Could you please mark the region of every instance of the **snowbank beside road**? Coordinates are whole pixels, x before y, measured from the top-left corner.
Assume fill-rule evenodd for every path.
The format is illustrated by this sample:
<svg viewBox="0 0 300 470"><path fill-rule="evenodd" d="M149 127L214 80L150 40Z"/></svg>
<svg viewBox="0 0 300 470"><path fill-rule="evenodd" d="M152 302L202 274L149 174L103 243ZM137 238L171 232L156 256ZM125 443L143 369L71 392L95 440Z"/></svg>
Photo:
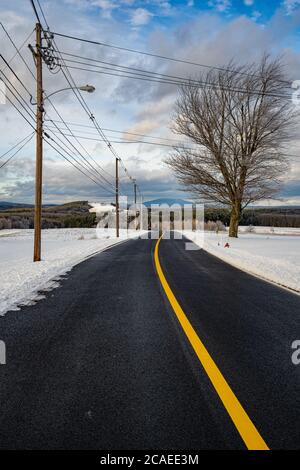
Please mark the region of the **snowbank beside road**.
<svg viewBox="0 0 300 470"><path fill-rule="evenodd" d="M297 233L297 229L288 229L289 235L266 235L251 233L245 233L241 232L238 239L229 238L226 232L220 232L218 235L214 233L205 232L203 247L206 251L235 266L241 269L275 283L293 290L300 292L300 237ZM188 238L193 239L193 235L189 232L184 233ZM195 241L199 246L203 246L200 239ZM228 242L230 246L228 249L223 246Z"/></svg>
<svg viewBox="0 0 300 470"><path fill-rule="evenodd" d="M102 238L97 238L96 229L51 229L42 231L42 262L32 263L33 249L33 230L7 231L1 233L0 242L0 316L8 310L16 309L20 306L39 299L38 290L48 290L57 286L59 277L66 273L75 265L87 257L108 247L120 242L120 240L115 238L113 232L104 234ZM136 236L138 232L133 232L131 236Z"/></svg>

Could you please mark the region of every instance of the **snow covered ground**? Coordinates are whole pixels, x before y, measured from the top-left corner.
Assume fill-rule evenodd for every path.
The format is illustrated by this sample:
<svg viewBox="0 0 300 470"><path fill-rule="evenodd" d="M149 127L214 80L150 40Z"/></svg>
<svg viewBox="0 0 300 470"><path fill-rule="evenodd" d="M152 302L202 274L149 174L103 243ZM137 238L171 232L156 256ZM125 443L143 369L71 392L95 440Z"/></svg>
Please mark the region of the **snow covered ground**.
<svg viewBox="0 0 300 470"><path fill-rule="evenodd" d="M101 238L97 238L96 229L51 229L42 231L42 262L32 263L33 249L33 230L0 230L0 315L3 315L6 311L39 299L38 290L49 290L58 286L59 277L67 272L75 265L87 257L119 242L114 236L114 231L106 231ZM132 232L131 236L136 236L137 232ZM121 232L121 237L125 235Z"/></svg>
<svg viewBox="0 0 300 470"><path fill-rule="evenodd" d="M293 290L300 292L300 229L289 229L275 228L275 233L270 231L270 227L255 227L255 233L247 233L247 228L242 228L238 239L229 238L226 232L215 233L205 232L203 245L200 237L195 242L200 246L210 253L235 266L241 269L275 283ZM189 232L185 234L193 240L193 235ZM229 248L224 248L227 242L230 244Z"/></svg>

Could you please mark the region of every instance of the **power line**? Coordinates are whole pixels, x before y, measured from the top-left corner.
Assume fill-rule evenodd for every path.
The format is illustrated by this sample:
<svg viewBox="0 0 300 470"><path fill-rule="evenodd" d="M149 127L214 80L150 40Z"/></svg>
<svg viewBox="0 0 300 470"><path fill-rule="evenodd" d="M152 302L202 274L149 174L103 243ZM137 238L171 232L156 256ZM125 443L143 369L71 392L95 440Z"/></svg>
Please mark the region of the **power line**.
<svg viewBox="0 0 300 470"><path fill-rule="evenodd" d="M106 187L95 177L93 173L92 172L92 177L85 173L85 171L89 171L90 174L91 172L89 169L85 167L81 161L78 161L70 151L65 149L64 147L66 147L64 143L63 142L63 146L57 142L47 133L44 133L44 136L48 139L49 139L57 145L61 151L68 155L71 159L77 163L84 173L87 176L99 186L106 191L112 193L110 194L114 194L114 192ZM48 144L50 143L47 140ZM59 154L61 155L60 151ZM68 161L71 163L69 160ZM78 170L77 166L76 167Z"/></svg>
<svg viewBox="0 0 300 470"><path fill-rule="evenodd" d="M125 139L119 140L111 140L114 137L110 136L109 137L110 141L111 143L122 144L145 144L158 146L162 147L179 148L183 148L192 149L191 147L187 147L181 144L172 144L174 145L169 144L156 142L152 142L141 140L123 140ZM92 141L98 141L102 142L104 141L101 137L101 139L95 137L95 138L83 135L76 135L77 138L79 138Z"/></svg>
<svg viewBox="0 0 300 470"><path fill-rule="evenodd" d="M70 163L82 173L107 192L108 192L114 196L114 192L108 189L99 182L85 173L82 163L77 161L70 153L47 134L46 136L54 142L61 149L59 150L52 145L50 146L66 160ZM7 97L0 87L0 90L17 111L27 122L34 130L29 139L8 159L2 164L0 168L4 167L31 139L35 133L35 128L30 121L9 97ZM16 95L12 90L9 85L5 84L12 95L18 102L21 106L27 113L34 123L34 118L30 113L27 108L34 114L29 106L21 96L19 92L16 89L11 83L9 79L7 79L11 86L15 90ZM74 164L68 157L61 152L67 153L78 165ZM24 101L25 105L22 103L16 94L20 96L20 98ZM7 151L1 158L8 153ZM25 141L23 138L21 142ZM7 78L5 74L3 75Z"/></svg>
<svg viewBox="0 0 300 470"><path fill-rule="evenodd" d="M193 88L204 88L206 87L214 89L230 91L239 93L243 93L247 90L237 88L223 87L217 84L209 84L211 83L204 84L200 83L196 84L181 81L161 79L149 75L135 74L128 75L131 73L126 71L126 74L119 70L111 69L111 72L107 72L102 70L97 70L91 69L84 67L80 67L69 65L68 64L68 68L78 70L100 74L104 75L120 77L121 78L127 78L137 80L163 84L172 85L178 86L187 85ZM274 98L283 98L290 99L290 96L287 94L277 94L268 92L258 91L253 90L252 93L258 95L264 96L268 96ZM66 65L62 65L62 67L67 67ZM115 71L121 73L112 73Z"/></svg>
<svg viewBox="0 0 300 470"><path fill-rule="evenodd" d="M196 147L192 147L184 145L178 145L174 144L174 145L167 144L155 142L149 142L141 140L122 140L118 141L114 140L114 141L111 140L112 143L119 144L142 144L159 146L164 147L169 147L174 149L178 148L182 148L188 150L196 151L197 149ZM80 139L82 139L94 141L98 141L102 142L103 140L98 138L94 138L86 136L80 135L75 136ZM294 158L300 158L300 154L298 155L291 154L285 153L280 152L280 155L287 157ZM243 155L241 156L247 157L247 155Z"/></svg>
<svg viewBox="0 0 300 470"><path fill-rule="evenodd" d="M35 132L35 128L26 116L24 116L24 115L15 104L9 97L6 97L8 100L14 107L19 113L27 122L34 130L34 131L33 135ZM24 106L16 96L11 90L8 86L7 83L6 85L11 93L14 97L25 110L28 114L28 112ZM1 167L5 165L10 161L12 157L10 157ZM58 144L56 141L56 145L58 145L61 149L67 153L65 149ZM102 186L99 182L96 182L97 184L107 191L109 191L107 189ZM0 90L5 97L5 93L0 89ZM65 158L66 160L70 162L71 161L67 158ZM31 117L33 121L34 123L34 121L31 115L30 117ZM79 164L80 166L80 162L76 162ZM92 180L95 182L95 181L93 178ZM51 138L49 135L48 138ZM56 149L55 149L56 151L58 150ZM59 152L60 154L62 153L60 152Z"/></svg>
<svg viewBox="0 0 300 470"><path fill-rule="evenodd" d="M33 135L33 133L30 133L30 134L23 138L19 141L12 147L0 156L0 160L1 159L8 154L13 150L20 145L26 140L30 137L29 136Z"/></svg>
<svg viewBox="0 0 300 470"><path fill-rule="evenodd" d="M80 164L79 163L79 167L75 164L67 157L62 152L62 151L68 154L52 137L45 133L45 137L49 139L55 143L61 150L58 150L52 143L47 140L46 139L47 144L51 147L60 155L74 167L83 174L96 184L106 191L106 192L110 192L104 187L96 180L92 177L87 174L80 166ZM69 155L70 157L78 163L75 158L71 156L73 155ZM114 195L114 192L111 192L111 194Z"/></svg>
<svg viewBox="0 0 300 470"><path fill-rule="evenodd" d="M32 98L32 94L31 93L20 78L9 64L7 60L4 58L2 54L0 54L0 58L3 60L6 65L7 69L8 67L9 69L17 80L21 85L26 92L27 92L30 98ZM4 71L2 70L0 70L0 71L4 76Z"/></svg>
<svg viewBox="0 0 300 470"><path fill-rule="evenodd" d="M1 53L0 56L4 62L5 62L7 67L9 67L9 68L15 77L27 92L29 95L31 99L33 97L32 96L28 89L25 86L21 80L11 67L4 57L3 57ZM34 117L34 114L29 105L27 104L18 91L14 86L9 80L5 74L1 71L0 71L8 81L18 95L29 109L29 110L33 115ZM19 51L16 52L20 55L20 56L33 77L36 81L36 78L29 67L25 60L23 58ZM10 40L16 49L15 43L14 45L12 38L8 35L8 33L7 32L6 32ZM61 115L58 113L55 107L51 101L52 105L58 114L58 116L62 119ZM22 106L29 115L30 113ZM79 154L80 152L76 149ZM15 98L17 97L14 94ZM18 100L20 104L21 104L19 100Z"/></svg>
<svg viewBox="0 0 300 470"><path fill-rule="evenodd" d="M110 44L103 42L91 40L74 36L51 31L51 33L57 36L66 38L82 42L115 49L137 54L153 57L161 59L180 63L206 68L222 71L237 73L248 76L254 76L256 75L245 72L240 72L236 70L223 67L215 66L186 60L167 56L134 49L116 45ZM288 85L290 83L285 80L280 81Z"/></svg>
<svg viewBox="0 0 300 470"><path fill-rule="evenodd" d="M171 145L160 143L154 142L150 142L138 140L133 141L133 140L123 140L119 141L111 141L116 144L131 143L138 144L155 145L164 147L179 148L181 145ZM63 134L61 130L55 125L58 131L65 137L73 137L77 139L81 138L81 139L97 141L102 141L107 142L107 138L105 139L98 139L84 136L80 136L76 135L72 132L68 126L67 127L71 133L71 135ZM281 154L288 157L297 158L300 156L283 153ZM129 179L132 180L132 177L128 174L127 170L123 163L124 170ZM182 148L186 148L188 150L194 150L193 148L183 145ZM13 93L13 95L18 101L28 114L28 112L16 97ZM78 153L82 156L82 154L74 147ZM63 119L62 122L66 125L65 121ZM53 124L54 124L54 120L50 120ZM60 114L58 113L59 117L62 119ZM56 109L53 104L52 102L52 106ZM118 132L123 132L121 131L115 131ZM47 129L50 127L48 125ZM23 117L22 113L20 113ZM110 184L112 183L107 182Z"/></svg>
<svg viewBox="0 0 300 470"><path fill-rule="evenodd" d="M46 18L42 8L41 5L40 1L38 0L37 1L38 5L40 10L45 23L49 31L49 26Z"/></svg>
<svg viewBox="0 0 300 470"><path fill-rule="evenodd" d="M17 48L13 40L1 22L1 25L6 34L16 51L16 55L18 54L28 70L36 82L36 78L32 71L18 49ZM19 82L27 92L29 94L30 98L33 98L31 94L17 75L12 69L9 65L9 64L6 60L2 55L0 55L3 60L6 64L6 67L9 67L11 71ZM10 85L14 88L15 91L29 108L30 111L34 114L30 107L29 107L25 101L18 92L14 86L13 86L10 81ZM51 100L49 98L49 101L54 109L60 118L61 119L63 118L62 117L58 112ZM79 144L86 152L88 154L87 150L83 147L81 143L78 141ZM46 20L42 10L41 7L40 3L38 2L44 18L44 20ZM93 161L101 168L94 160ZM33 6L34 8L34 2L32 2ZM79 154L81 153L76 149ZM6 76L4 77L8 80ZM72 133L70 129L68 130ZM103 176L101 178L105 179ZM32 33L31 33L29 37L30 37ZM89 154L90 158L93 158L90 156ZM110 182L107 183L111 184Z"/></svg>
<svg viewBox="0 0 300 470"><path fill-rule="evenodd" d="M168 141L179 143L181 143L179 141L173 138L162 137L158 136L143 134L121 130L117 130L109 128L101 128L105 131L106 131L119 134L123 134L141 137L159 140ZM66 123L70 126L79 127L85 128L92 129L95 127L81 123L78 123L68 122ZM63 122L57 120L53 122L59 123ZM95 135L94 133L90 133L91 135ZM90 132L84 131L88 134Z"/></svg>
<svg viewBox="0 0 300 470"><path fill-rule="evenodd" d="M29 137L29 139L27 135L27 139L19 149L15 152L4 162L0 165L0 169L7 165L12 159L13 158L30 142L34 135L34 132L32 132ZM4 156L3 154L0 158L1 158ZM24 139L21 140L24 141ZM14 148L16 147L15 145ZM7 151L6 153L8 153Z"/></svg>
<svg viewBox="0 0 300 470"><path fill-rule="evenodd" d="M33 0L30 0L34 13L38 22L38 23L42 24L41 23L36 7L35 4Z"/></svg>
<svg viewBox="0 0 300 470"><path fill-rule="evenodd" d="M7 77L4 73L0 71L1 75L2 74L5 80L4 81L1 77L0 80L4 83L6 88L11 94L18 102L24 110L29 117L34 120L35 119L35 115L33 111L27 102L22 96L13 84ZM8 97L4 92L5 99L7 99L11 102ZM13 89L14 91L11 90Z"/></svg>
<svg viewBox="0 0 300 470"><path fill-rule="evenodd" d="M35 131L35 128L31 122L28 119L18 108L15 104L0 87L0 91L3 95L12 105L18 112L27 122ZM21 103L22 109L23 107L28 114L29 114L25 107L24 106L14 94L11 90L7 84L6 85L7 89L8 88L10 92L19 103L20 105ZM33 117L31 116L30 116L31 118Z"/></svg>
<svg viewBox="0 0 300 470"><path fill-rule="evenodd" d="M92 62L104 64L100 66L85 62L69 59L65 59L65 61L81 65L89 66L103 70L107 70L125 74L126 73L133 77L125 77L128 78L147 77L146 78L152 79L148 81L156 81L159 83L164 83L176 85L188 85L197 88L201 88L208 87L220 89L226 89L234 91L242 91L242 89L232 87L223 87L216 83L205 81L206 82L185 77L174 76L148 70L116 64L73 54L62 52L62 54L73 57L78 58ZM252 90L253 93L266 96L279 97L289 97L288 93L280 95L278 93L272 92L265 93L260 90ZM70 66L72 68L82 70L86 70L82 67ZM87 71L97 72L96 71L88 69ZM103 66L108 64L110 67Z"/></svg>
<svg viewBox="0 0 300 470"><path fill-rule="evenodd" d="M95 117L89 108L86 102L76 84L60 52L57 47L56 43L54 42L56 48L61 58L62 63L65 67L66 71L62 69L62 71L68 83L71 88L77 99L92 122L98 132L100 136L106 144L109 149L116 159L122 163L130 180L133 180L128 173L126 168L123 163L120 157L112 146L111 142L108 140L106 136ZM68 77L66 74L67 71Z"/></svg>
<svg viewBox="0 0 300 470"><path fill-rule="evenodd" d="M62 54L71 57L79 58L83 60L86 60L90 62L100 63L104 65L110 65L108 66L119 68L136 72L140 72L150 74L161 77L164 77L170 79L174 79L189 82L194 82L198 84L200 82L199 80L191 79L187 77L182 77L171 75L169 75L157 72L151 71L130 66L126 66L109 62L103 61L96 59L78 55L65 52L62 52ZM91 65L90 63L83 62L70 59L65 59L67 62L76 63L84 65ZM100 67L96 65L92 65L94 67ZM107 67L101 67L105 69Z"/></svg>
<svg viewBox="0 0 300 470"><path fill-rule="evenodd" d="M61 119L65 126L67 128L71 135L85 152L94 163L103 171L107 173L93 158L89 152L87 150L81 143L74 134L73 132L64 120L59 112L53 103L50 99L48 99L51 105L60 119ZM101 176L107 183L111 185L111 182L106 179L102 174ZM59 130L58 126L54 123L56 122L52 120L50 120L58 130ZM84 160L85 158L81 152L77 150L77 152L81 155ZM111 177L110 173L107 174ZM71 145L74 147L73 143Z"/></svg>
<svg viewBox="0 0 300 470"><path fill-rule="evenodd" d="M74 151L75 149L76 154L79 153L79 154L82 158L85 166L88 166L87 169L90 173L91 171L93 172L92 174L96 173L99 177L105 181L108 185L113 187L113 186L109 181L105 179L101 173L82 155L68 138L68 136L67 136L56 126L59 131L59 132L69 143L72 146L74 150L71 150L66 145L57 135L57 137L68 149L70 151L74 153ZM50 132L55 132L50 130Z"/></svg>
<svg viewBox="0 0 300 470"><path fill-rule="evenodd" d="M19 48L18 48L8 32L4 26L2 22L0 22L0 24L6 35L16 51L16 52L8 62L11 63L14 58L17 56L15 55L19 55L26 67L34 78L36 77L34 75L28 66L25 60L21 54L20 52L25 45L26 44L27 44L34 31L34 30L29 34Z"/></svg>
<svg viewBox="0 0 300 470"><path fill-rule="evenodd" d="M54 40L53 39L53 43L55 47L66 70L61 69L65 77L77 99L91 120L92 120L93 124L106 144L117 160L121 162L126 175L133 181L132 177L129 174L122 160L117 153L108 140L99 124L90 110L87 104L79 90L77 89L76 84L63 57L58 48ZM44 20L50 34L49 27L47 20L45 16L39 0L38 1L38 5L41 11ZM39 23L41 23L33 0L30 1L32 5L36 16ZM70 133L74 135L72 131Z"/></svg>
<svg viewBox="0 0 300 470"><path fill-rule="evenodd" d="M69 79L63 69L62 71L65 77L76 97L87 114L92 121L98 131L100 135L104 140L110 150L113 154L117 160L122 161L113 148L111 144L106 137L94 116L91 112L87 104L82 95L76 86L76 84L57 46L55 40L52 41L61 59L65 66ZM40 9L49 33L52 35L52 33L50 33L50 29L45 16L39 0L38 0L38 4ZM31 0L31 3L38 21L41 24L35 5L33 0ZM73 84L70 83L70 79ZM126 171L128 170L124 167Z"/></svg>

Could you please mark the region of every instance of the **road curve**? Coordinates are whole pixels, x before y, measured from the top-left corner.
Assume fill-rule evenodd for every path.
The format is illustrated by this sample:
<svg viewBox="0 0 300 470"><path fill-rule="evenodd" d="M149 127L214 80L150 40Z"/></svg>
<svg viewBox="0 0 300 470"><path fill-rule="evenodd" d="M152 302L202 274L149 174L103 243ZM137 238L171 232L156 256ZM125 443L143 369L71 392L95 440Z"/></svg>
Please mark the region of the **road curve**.
<svg viewBox="0 0 300 470"><path fill-rule="evenodd" d="M0 449L177 449L246 449L245 445L175 315L157 275L153 256L156 240L131 240L105 251L77 265L61 283L60 287L46 294L46 299L0 318L0 338L5 341L7 349L7 364L0 367ZM291 359L291 344L299 335L300 297L235 269L203 251L186 251L182 240L162 240L159 249L161 267L172 290L196 332L270 449L280 448L291 449L299 448L300 438L300 366L293 365Z"/></svg>

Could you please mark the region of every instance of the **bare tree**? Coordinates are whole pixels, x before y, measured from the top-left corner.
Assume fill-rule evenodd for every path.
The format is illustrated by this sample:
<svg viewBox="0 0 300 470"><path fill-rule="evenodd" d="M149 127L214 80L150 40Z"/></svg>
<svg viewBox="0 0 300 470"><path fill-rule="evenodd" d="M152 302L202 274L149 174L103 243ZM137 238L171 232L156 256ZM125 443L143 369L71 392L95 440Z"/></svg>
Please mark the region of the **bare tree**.
<svg viewBox="0 0 300 470"><path fill-rule="evenodd" d="M187 136L194 145L176 149L167 162L186 189L201 197L204 202L212 202L229 206L231 210L229 236L238 237L238 226L242 211L250 203L273 196L280 188L281 177L288 169L288 160L283 153L284 148L291 136L292 125L295 121L295 113L292 108L288 86L280 59L271 60L268 56L264 56L259 64L238 66L231 62L223 69L212 69L197 80L190 80L187 85L182 86L177 102L173 128L175 133Z"/></svg>

